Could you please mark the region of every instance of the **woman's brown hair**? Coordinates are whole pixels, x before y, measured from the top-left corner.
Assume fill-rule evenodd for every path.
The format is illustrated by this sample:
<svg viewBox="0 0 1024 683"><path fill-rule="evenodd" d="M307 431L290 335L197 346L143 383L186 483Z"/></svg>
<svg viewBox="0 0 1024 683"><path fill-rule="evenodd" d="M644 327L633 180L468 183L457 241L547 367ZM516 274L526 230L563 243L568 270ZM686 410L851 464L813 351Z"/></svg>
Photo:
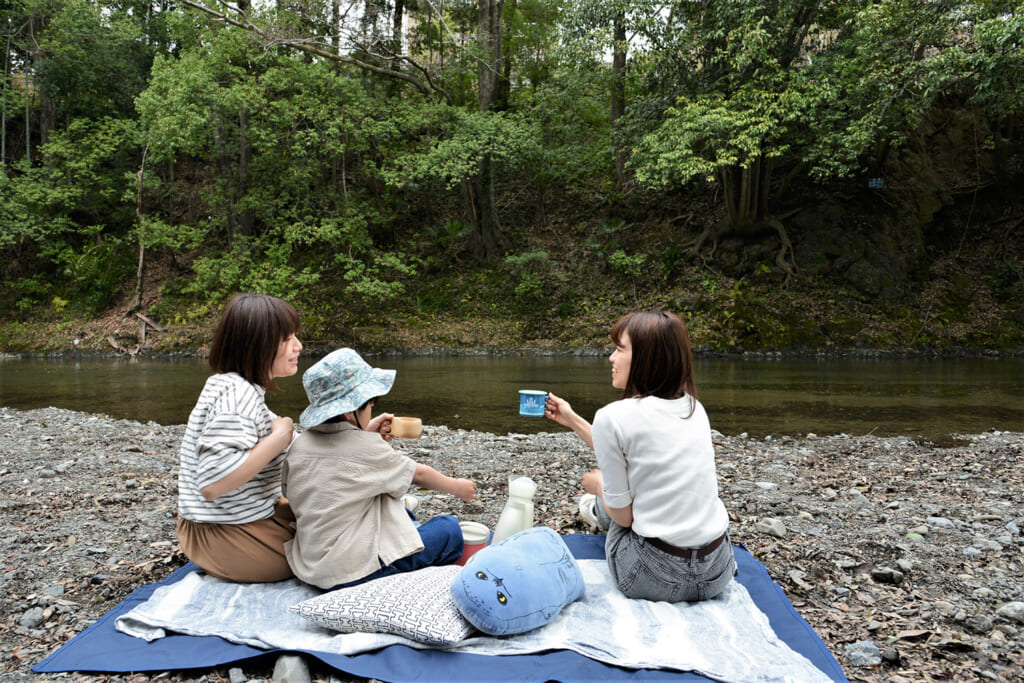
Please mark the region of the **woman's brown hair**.
<svg viewBox="0 0 1024 683"><path fill-rule="evenodd" d="M615 323L610 334L612 341L619 346L624 332L628 335L631 346L631 358L629 374L623 394L624 398L652 396L668 399L678 398L685 394L696 400L697 394L693 371L693 357L687 329L680 318L669 312L634 312L624 316Z"/></svg>
<svg viewBox="0 0 1024 683"><path fill-rule="evenodd" d="M279 298L267 295L241 293L234 296L225 308L215 332L209 355L209 365L217 373L236 372L250 382L270 391L276 390L271 373L271 368L281 342L299 331L299 315L293 307Z"/></svg>

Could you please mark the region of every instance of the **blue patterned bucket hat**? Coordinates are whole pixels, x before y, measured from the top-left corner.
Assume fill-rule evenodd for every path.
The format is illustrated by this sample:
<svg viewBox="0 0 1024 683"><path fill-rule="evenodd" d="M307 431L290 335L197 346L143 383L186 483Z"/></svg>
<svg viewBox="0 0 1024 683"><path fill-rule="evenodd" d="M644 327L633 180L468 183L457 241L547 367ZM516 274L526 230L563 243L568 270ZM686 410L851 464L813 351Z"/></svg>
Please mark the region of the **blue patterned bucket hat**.
<svg viewBox="0 0 1024 683"><path fill-rule="evenodd" d="M351 348L342 348L332 352L307 369L303 375L303 384L310 404L300 416L300 425L309 428L324 423L330 418L356 410L370 399L385 395L391 391L397 371L373 368Z"/></svg>

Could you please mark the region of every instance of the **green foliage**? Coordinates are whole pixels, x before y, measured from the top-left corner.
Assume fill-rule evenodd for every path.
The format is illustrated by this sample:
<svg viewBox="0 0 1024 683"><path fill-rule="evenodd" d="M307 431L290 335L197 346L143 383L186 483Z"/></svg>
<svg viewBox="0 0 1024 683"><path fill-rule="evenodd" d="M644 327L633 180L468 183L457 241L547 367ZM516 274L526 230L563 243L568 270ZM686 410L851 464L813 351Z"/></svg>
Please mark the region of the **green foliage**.
<svg viewBox="0 0 1024 683"><path fill-rule="evenodd" d="M611 129L605 85L606 77L600 70L578 72L560 69L547 81L535 88L518 92L513 100L534 125L539 145L531 146L524 165L539 194L553 185L575 194L585 195L590 192L605 193L605 187L614 177L614 153L610 138Z"/></svg>
<svg viewBox="0 0 1024 683"><path fill-rule="evenodd" d="M404 3L414 28L405 55L426 68L388 59L394 3L362 3L377 12L340 47L329 45L333 6L318 0L252 7L248 16L267 32L259 35L178 6L168 10L133 0L23 0L0 8L13 77L2 83L7 152L0 168L0 255L5 261L2 296L12 309L29 314L107 305L132 274L140 243L157 259L173 253L175 266L194 270L164 289L165 299L190 311L211 311L236 289L263 290L303 302L344 301L342 316L368 316L383 302L410 292L426 312L454 310L497 316L542 310L599 312L630 303L621 288L582 297L566 293L563 279L591 270L610 283L642 283L651 264L669 285L685 287L686 252L670 242L658 252L636 239L647 216L677 211L708 178L728 202L737 177L753 186L751 196L771 198L780 180L847 178L876 166L942 103L971 108L986 139L977 140L1012 181L1024 99L1024 15L1018 2L756 0L720 3L667 3L644 0L526 0L504 5L501 111L479 112L476 3ZM472 204L461 202L488 159L501 226L524 242L495 269L471 271L458 248L472 233ZM296 40L432 81L445 94L429 98L401 81L287 48L277 38ZM529 239L535 222L587 241L581 263L557 263ZM1020 269L994 271L991 282L1002 302L1020 300ZM628 149L639 185L616 182L615 154ZM627 112L612 125L609 95L621 83ZM705 294L738 297L718 275L704 281ZM418 280L424 268L452 282L458 293ZM136 215L136 191L143 150L148 150L140 213ZM606 62L617 48L628 56L620 73ZM621 215L574 234L591 216ZM615 45L615 25L625 28L628 43ZM771 275L762 262L750 282ZM24 163L26 138L34 158Z"/></svg>
<svg viewBox="0 0 1024 683"><path fill-rule="evenodd" d="M615 270L624 276L633 279L637 279L642 275L643 267L647 260L647 256L644 254L627 255L624 250L618 249L607 257L610 263Z"/></svg>
<svg viewBox="0 0 1024 683"><path fill-rule="evenodd" d="M670 283L678 279L683 273L688 257L687 252L669 244L662 253L661 262L662 271L664 279Z"/></svg>
<svg viewBox="0 0 1024 683"><path fill-rule="evenodd" d="M335 260L345 269L344 278L347 283L344 291L351 296L364 298L363 307L374 308L378 303L391 301L405 293L405 287L400 281L387 279L389 277L414 275L416 271L415 261L405 254L400 252L375 253L372 258L357 259L344 255L338 255Z"/></svg>
<svg viewBox="0 0 1024 683"><path fill-rule="evenodd" d="M151 49L131 15L84 0L64 0L54 6L39 6L35 10L47 18L46 27L39 44L41 55L34 68L43 87L65 120L123 115L131 112L133 97L144 87L152 57Z"/></svg>
<svg viewBox="0 0 1024 683"><path fill-rule="evenodd" d="M94 311L101 310L111 302L130 272L121 235L131 215L128 209L119 203L122 192L120 177L134 139L134 124L129 120L105 118L99 120L75 119L64 130L54 132L50 142L40 150L49 163L44 167L17 166L12 174L0 172L0 251L22 254L17 269L42 269L43 273L59 273L77 299ZM26 294L20 301L22 308L39 303L38 292ZM15 280L15 290L25 291L25 285L32 278Z"/></svg>
<svg viewBox="0 0 1024 683"><path fill-rule="evenodd" d="M538 129L527 117L503 112L466 111L449 107L438 106L423 109L424 120L407 120L402 123L415 125L416 131L406 128L405 135L416 134L415 145L397 156L382 168L381 176L392 188L401 188L410 183L428 183L435 180L442 180L449 189L475 176L480 163L485 157L512 170L539 151Z"/></svg>
<svg viewBox="0 0 1024 683"><path fill-rule="evenodd" d="M551 264L549 254L542 250L527 252L528 253L507 255L504 260L505 265L509 267L513 276L517 281L514 291L516 295L520 300L528 302L542 298L545 291L545 276L550 277Z"/></svg>
<svg viewBox="0 0 1024 683"><path fill-rule="evenodd" d="M86 245L77 250L69 249L62 254L60 259L64 264L63 273L76 297L94 312L99 312L110 306L121 289L123 283L133 278L134 255L130 246L120 238L110 236Z"/></svg>
<svg viewBox="0 0 1024 683"><path fill-rule="evenodd" d="M355 301L366 298L390 300L404 291L400 280L416 271L416 260L402 253L379 248L370 234L384 221L379 205L366 192L367 183L378 179L378 161L369 150L387 150L404 118L416 121L412 108L399 104L386 115L375 108L358 84L326 65L309 65L298 59L258 52L238 34L224 35L177 60L160 60L155 66L152 86L138 99L142 121L154 160L179 163L213 154L228 170L218 185L203 188L204 201L217 212L210 219L180 226L160 217L147 217L143 231L149 244L169 247L223 244L225 249L208 252L194 262L195 281L184 291L217 300L236 290L264 291L295 300L327 278Z"/></svg>
<svg viewBox="0 0 1024 683"><path fill-rule="evenodd" d="M16 308L22 312L27 312L39 305L51 290L52 286L44 275L38 274L34 276L6 279L3 284L4 288L8 293L8 297L14 300Z"/></svg>
<svg viewBox="0 0 1024 683"><path fill-rule="evenodd" d="M656 131L643 138L634 158L634 163L638 163L637 178L642 184L681 185L700 175L710 182L726 168L749 168L752 162L759 159L780 157L789 147L784 141L787 119L793 115L787 112L783 98L776 94L745 87L728 99L715 94L691 100L681 97L676 106L667 109L667 118Z"/></svg>
<svg viewBox="0 0 1024 683"><path fill-rule="evenodd" d="M443 249L453 243L459 242L465 239L473 228L459 219L451 219L439 224L430 224L425 230L425 234L434 246Z"/></svg>
<svg viewBox="0 0 1024 683"><path fill-rule="evenodd" d="M1020 13L1010 12L1012 3L924 3L915 1L818 3L793 0L682 5L671 28L659 37L674 49L658 51L650 77L659 85L630 112L633 127L658 116L658 104L671 85L680 95L640 140L632 159L639 180L647 185L680 186L694 178L715 179L730 169L748 169L756 161L804 162L812 177L823 179L851 176L878 162L875 153L887 145L899 145L941 98L968 92L970 99L989 108L996 119L1022 110L1021 88L1010 85L1024 75L1024 58L1019 47L1024 37ZM770 176L764 175L758 192L769 192Z"/></svg>
<svg viewBox="0 0 1024 683"><path fill-rule="evenodd" d="M593 235L589 236L586 241L591 250L605 256L620 248L624 240L627 239L630 226L625 220L617 217L603 219L597 224Z"/></svg>
<svg viewBox="0 0 1024 683"><path fill-rule="evenodd" d="M134 211L132 205L124 202L126 169L136 170L140 159L137 123L129 118L102 117L97 119L74 119L63 130L54 132L49 142L41 150L46 159L49 172L43 176L53 201L60 203L60 209L74 214L80 223L112 225L119 233L132 224ZM130 187L130 196L134 202L134 187Z"/></svg>

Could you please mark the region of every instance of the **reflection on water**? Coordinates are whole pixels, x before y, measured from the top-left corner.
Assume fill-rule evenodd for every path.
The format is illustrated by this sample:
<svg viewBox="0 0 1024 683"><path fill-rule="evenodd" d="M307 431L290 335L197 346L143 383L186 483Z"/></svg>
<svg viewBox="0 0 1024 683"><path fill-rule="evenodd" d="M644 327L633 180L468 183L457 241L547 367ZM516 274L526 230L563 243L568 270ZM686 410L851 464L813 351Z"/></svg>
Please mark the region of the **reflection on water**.
<svg viewBox="0 0 1024 683"><path fill-rule="evenodd" d="M835 433L915 436L942 441L951 433L977 433L990 428L1024 432L1024 359L908 360L870 359L822 360L754 360L702 358L697 360L697 386L714 428L727 434L746 432L754 436ZM558 431L563 428L543 418L526 418L518 416L518 389L544 389L569 399L579 413L590 420L598 407L620 397L610 384L609 363L599 358L544 357L538 358L372 358L372 364L399 370L393 392L378 403L378 411L420 416L425 423L500 433ZM166 424L183 424L210 370L200 360L57 359L0 359L0 405L24 409L51 406ZM277 413L297 417L306 404L299 376L279 380L280 392L267 401ZM313 362L304 358L300 371Z"/></svg>

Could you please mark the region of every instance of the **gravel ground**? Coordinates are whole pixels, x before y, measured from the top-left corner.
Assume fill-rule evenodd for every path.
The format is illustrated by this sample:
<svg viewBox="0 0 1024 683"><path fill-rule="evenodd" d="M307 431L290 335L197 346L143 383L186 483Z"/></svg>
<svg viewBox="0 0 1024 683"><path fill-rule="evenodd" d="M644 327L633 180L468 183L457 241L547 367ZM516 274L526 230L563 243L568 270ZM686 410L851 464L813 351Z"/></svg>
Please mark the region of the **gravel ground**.
<svg viewBox="0 0 1024 683"><path fill-rule="evenodd" d="M743 543L765 566L837 658L852 681L1024 680L1024 505L1022 499L1024 434L990 432L960 437L952 448L905 439L838 435L755 439L715 434L721 489L733 520L733 541ZM175 542L177 448L184 427L147 424L51 408L26 411L0 408L0 546L4 563L0 583L0 679L7 681L241 681L271 678L273 661L254 669L113 676L89 674L35 675L29 669L140 586L160 580L185 562ZM535 500L536 521L564 533L583 531L575 512L581 474L595 465L590 452L573 434L500 435L427 426L420 441L394 442L415 458L448 473L475 479L479 496L471 503L424 491L420 518L446 512L493 526L504 503L509 474L531 476L539 485ZM311 664L313 680L347 680Z"/></svg>

